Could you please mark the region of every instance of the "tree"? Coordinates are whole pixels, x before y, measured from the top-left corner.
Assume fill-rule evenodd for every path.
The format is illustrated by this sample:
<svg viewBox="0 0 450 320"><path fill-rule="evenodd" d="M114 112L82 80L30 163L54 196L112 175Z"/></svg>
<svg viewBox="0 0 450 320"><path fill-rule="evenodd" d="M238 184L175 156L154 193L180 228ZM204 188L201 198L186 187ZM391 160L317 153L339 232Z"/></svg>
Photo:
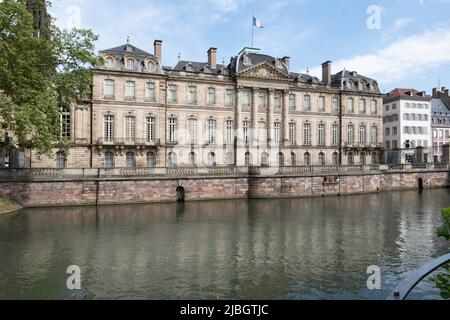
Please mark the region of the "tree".
<svg viewBox="0 0 450 320"><path fill-rule="evenodd" d="M72 105L84 97L89 96L92 80L91 68L98 66L102 60L94 54L94 42L99 38L90 30L77 29L67 30L62 30L57 27L45 8L51 3L38 0L6 0L0 3L0 121L3 125L3 129L7 129L15 138L17 144L23 148L33 148L40 154L52 155L52 148L59 148L66 152L69 143L61 134L61 124L60 111Z"/></svg>
<svg viewBox="0 0 450 320"><path fill-rule="evenodd" d="M450 299L450 263L443 267L448 272L443 272L438 274L431 278L431 279L441 291L441 297L444 299ZM443 214L444 222L443 226L439 228L437 232L439 237L442 237L450 241L450 208L448 208L443 210Z"/></svg>

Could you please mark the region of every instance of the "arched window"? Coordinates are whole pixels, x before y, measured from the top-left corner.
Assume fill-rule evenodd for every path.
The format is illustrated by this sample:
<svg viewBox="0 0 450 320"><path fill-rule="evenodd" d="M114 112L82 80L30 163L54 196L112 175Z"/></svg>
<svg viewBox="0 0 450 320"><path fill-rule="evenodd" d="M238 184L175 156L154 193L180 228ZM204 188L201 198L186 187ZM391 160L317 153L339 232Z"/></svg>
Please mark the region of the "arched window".
<svg viewBox="0 0 450 320"><path fill-rule="evenodd" d="M135 154L132 152L127 152L126 155L126 167L129 168L134 168L136 167L136 163Z"/></svg>
<svg viewBox="0 0 450 320"><path fill-rule="evenodd" d="M269 157L268 153L264 152L261 155L261 166L266 167L270 166L269 165Z"/></svg>
<svg viewBox="0 0 450 320"><path fill-rule="evenodd" d="M332 156L332 165L334 166L338 166L339 164L339 156L337 152L334 152Z"/></svg>
<svg viewBox="0 0 450 320"><path fill-rule="evenodd" d="M354 139L355 135L354 130L354 126L353 124L349 124L347 130L347 141L348 145L353 145L354 143Z"/></svg>
<svg viewBox="0 0 450 320"><path fill-rule="evenodd" d="M215 153L211 152L208 154L208 158L207 161L208 161L207 165L210 167L215 167L216 165L216 157Z"/></svg>
<svg viewBox="0 0 450 320"><path fill-rule="evenodd" d="M128 59L127 62L127 70L134 70L135 68L135 61L132 59Z"/></svg>
<svg viewBox="0 0 450 320"><path fill-rule="evenodd" d="M60 169L64 169L66 166L66 159L64 153L60 151L56 153L56 167Z"/></svg>
<svg viewBox="0 0 450 320"><path fill-rule="evenodd" d="M248 167L253 165L253 163L252 154L249 152L248 151L245 155L245 166Z"/></svg>
<svg viewBox="0 0 450 320"><path fill-rule="evenodd" d="M227 152L226 157L226 164L230 166L234 165L234 157L232 152Z"/></svg>
<svg viewBox="0 0 450 320"><path fill-rule="evenodd" d="M378 130L377 126L372 126L371 131L371 143L372 145L376 145L377 144L378 136Z"/></svg>
<svg viewBox="0 0 450 320"><path fill-rule="evenodd" d="M296 161L297 163L296 159L296 155L293 151L291 154L291 164L292 166L296 166L297 165Z"/></svg>
<svg viewBox="0 0 450 320"><path fill-rule="evenodd" d="M347 156L348 160L348 165L354 165L354 157L352 152L349 152Z"/></svg>
<svg viewBox="0 0 450 320"><path fill-rule="evenodd" d="M178 162L176 153L172 152L171 151L168 155L168 165L170 168L174 168L178 166Z"/></svg>
<svg viewBox="0 0 450 320"><path fill-rule="evenodd" d="M114 168L114 153L109 151L105 153L105 168L112 169L110 168Z"/></svg>
<svg viewBox="0 0 450 320"><path fill-rule="evenodd" d="M320 152L318 156L318 162L320 166L324 166L325 164L325 154L322 152Z"/></svg>
<svg viewBox="0 0 450 320"><path fill-rule="evenodd" d="M378 161L378 156L377 152L372 152L371 157L371 163L374 164L378 164L379 160Z"/></svg>
<svg viewBox="0 0 450 320"><path fill-rule="evenodd" d="M196 166L196 154L194 152L190 152L188 156L188 162L189 166L194 167Z"/></svg>
<svg viewBox="0 0 450 320"><path fill-rule="evenodd" d="M366 126L364 125L360 125L359 132L360 130L360 143L361 145L365 145L367 141L366 134Z"/></svg>
<svg viewBox="0 0 450 320"><path fill-rule="evenodd" d="M114 64L114 59L112 57L108 57L106 60L106 67L109 68L113 68Z"/></svg>
<svg viewBox="0 0 450 320"><path fill-rule="evenodd" d="M278 165L279 167L283 167L284 165L284 155L281 151L278 155Z"/></svg>
<svg viewBox="0 0 450 320"><path fill-rule="evenodd" d="M365 152L361 152L360 155L360 163L361 165L365 165L366 163L366 156Z"/></svg>
<svg viewBox="0 0 450 320"><path fill-rule="evenodd" d="M244 65L251 65L252 62L251 61L250 57L248 55L244 55L244 57L243 61Z"/></svg>
<svg viewBox="0 0 450 320"><path fill-rule="evenodd" d="M304 155L304 165L306 166L310 166L311 164L311 157L310 153L306 152Z"/></svg>
<svg viewBox="0 0 450 320"><path fill-rule="evenodd" d="M147 155L147 167L152 168L156 167L156 156L154 152L148 152Z"/></svg>

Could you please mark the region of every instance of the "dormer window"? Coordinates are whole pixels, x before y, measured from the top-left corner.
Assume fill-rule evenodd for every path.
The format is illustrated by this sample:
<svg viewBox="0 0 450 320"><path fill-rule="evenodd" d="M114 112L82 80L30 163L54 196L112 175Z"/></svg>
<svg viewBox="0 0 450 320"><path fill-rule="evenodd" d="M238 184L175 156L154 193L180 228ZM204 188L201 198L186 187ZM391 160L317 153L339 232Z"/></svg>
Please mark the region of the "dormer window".
<svg viewBox="0 0 450 320"><path fill-rule="evenodd" d="M128 45L126 45L125 50L125 51L129 52L133 52L134 51L132 46Z"/></svg>
<svg viewBox="0 0 450 320"><path fill-rule="evenodd" d="M106 60L106 67L109 68L113 68L114 66L114 59L112 57L108 57Z"/></svg>
<svg viewBox="0 0 450 320"><path fill-rule="evenodd" d="M244 65L251 65L252 63L250 57L248 55L244 55L244 57L243 61Z"/></svg>
<svg viewBox="0 0 450 320"><path fill-rule="evenodd" d="M150 62L147 62L146 67L147 71L151 72L152 71L154 70L155 66L155 65L152 61L148 61Z"/></svg>
<svg viewBox="0 0 450 320"><path fill-rule="evenodd" d="M184 68L185 70L189 72L193 72L195 71L194 67L192 63L188 63Z"/></svg>
<svg viewBox="0 0 450 320"><path fill-rule="evenodd" d="M127 70L134 70L135 68L135 61L132 59L128 59L127 62L126 67L127 65Z"/></svg>
<svg viewBox="0 0 450 320"><path fill-rule="evenodd" d="M275 62L276 67L278 68L282 68L282 64L280 60L278 58Z"/></svg>

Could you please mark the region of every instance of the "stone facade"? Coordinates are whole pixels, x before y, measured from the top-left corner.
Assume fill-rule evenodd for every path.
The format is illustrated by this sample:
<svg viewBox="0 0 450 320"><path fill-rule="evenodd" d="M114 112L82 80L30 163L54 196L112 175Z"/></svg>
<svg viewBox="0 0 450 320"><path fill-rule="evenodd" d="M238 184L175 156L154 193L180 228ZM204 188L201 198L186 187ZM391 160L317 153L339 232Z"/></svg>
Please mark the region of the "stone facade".
<svg viewBox="0 0 450 320"><path fill-rule="evenodd" d="M432 111L432 119L433 141L433 153L435 162L448 163L448 148L445 147L448 145L450 137L450 97L449 90L444 87L440 89L438 88L433 88Z"/></svg>

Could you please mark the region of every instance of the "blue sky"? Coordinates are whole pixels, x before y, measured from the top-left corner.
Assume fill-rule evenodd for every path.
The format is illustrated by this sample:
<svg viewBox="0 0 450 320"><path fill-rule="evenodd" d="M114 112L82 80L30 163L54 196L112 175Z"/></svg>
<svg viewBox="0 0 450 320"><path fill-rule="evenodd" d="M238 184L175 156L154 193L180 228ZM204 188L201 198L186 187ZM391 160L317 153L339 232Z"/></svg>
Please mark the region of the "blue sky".
<svg viewBox="0 0 450 320"><path fill-rule="evenodd" d="M333 60L333 74L345 68L377 79L383 91L389 91L396 87L410 87L428 91L437 86L439 77L441 86L450 87L450 0L392 0L388 1L342 0L338 1L324 0L173 0L53 0L53 6L50 10L57 18L57 22L62 28L75 26L91 29L101 37L96 46L99 51L125 43L128 35L132 44L153 53L153 40L163 39L163 64L170 66L176 64L179 52L183 60L206 61L206 52L209 47L218 47L218 62L228 62L231 56L236 55L242 48L251 44L252 12L265 25L265 29L255 29L254 45L266 53L279 57L291 56L291 71L304 72L309 69L310 73L320 77L320 64L327 60Z"/></svg>

